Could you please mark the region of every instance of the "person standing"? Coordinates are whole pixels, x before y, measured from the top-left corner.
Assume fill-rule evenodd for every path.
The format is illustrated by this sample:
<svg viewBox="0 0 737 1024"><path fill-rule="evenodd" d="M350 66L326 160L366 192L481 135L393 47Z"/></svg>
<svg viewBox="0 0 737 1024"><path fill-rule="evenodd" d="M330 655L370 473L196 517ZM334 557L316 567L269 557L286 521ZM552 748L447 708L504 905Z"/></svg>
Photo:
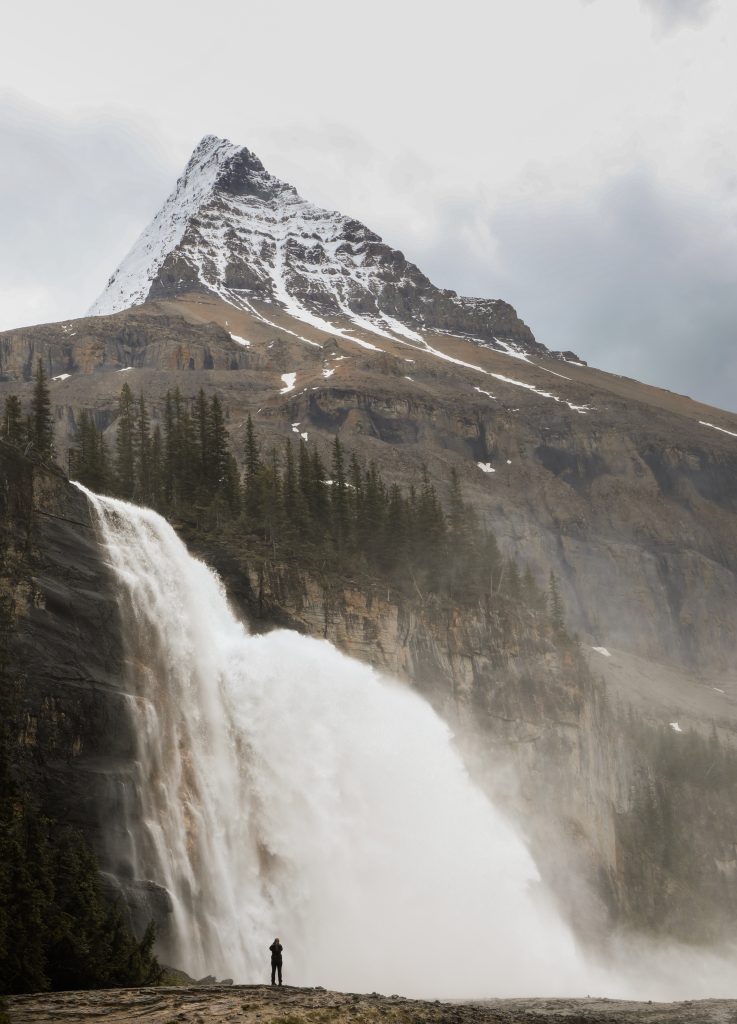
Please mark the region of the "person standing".
<svg viewBox="0 0 737 1024"><path fill-rule="evenodd" d="M278 973L278 985L282 986L282 958L283 948L277 936L269 948L271 952L271 984L275 985L275 979Z"/></svg>

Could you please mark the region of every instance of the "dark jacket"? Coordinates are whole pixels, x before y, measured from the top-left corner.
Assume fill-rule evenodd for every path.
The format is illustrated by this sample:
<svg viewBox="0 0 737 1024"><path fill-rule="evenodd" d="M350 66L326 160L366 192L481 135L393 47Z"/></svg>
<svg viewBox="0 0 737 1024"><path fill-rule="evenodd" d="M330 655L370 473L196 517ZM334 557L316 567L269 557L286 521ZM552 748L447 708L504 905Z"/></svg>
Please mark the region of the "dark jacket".
<svg viewBox="0 0 737 1024"><path fill-rule="evenodd" d="M280 942L274 941L269 948L271 952L271 957L272 963L282 963L282 955L283 947Z"/></svg>

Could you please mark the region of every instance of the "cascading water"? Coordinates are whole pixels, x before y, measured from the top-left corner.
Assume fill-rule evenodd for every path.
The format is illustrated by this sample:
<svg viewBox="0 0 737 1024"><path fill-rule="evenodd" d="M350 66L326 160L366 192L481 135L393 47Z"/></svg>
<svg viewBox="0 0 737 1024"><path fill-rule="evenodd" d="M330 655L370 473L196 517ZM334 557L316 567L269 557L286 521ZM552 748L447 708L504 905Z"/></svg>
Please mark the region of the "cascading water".
<svg viewBox="0 0 737 1024"><path fill-rule="evenodd" d="M512 828L470 781L452 745L448 729L421 698L321 642L285 630L252 637L230 612L219 578L189 554L168 523L154 512L88 493L96 511L113 570L120 582L131 676L130 708L138 740L131 832L131 872L166 887L173 903L173 925L164 958L195 976L210 972L245 982L263 981L268 971L268 946L277 933L285 946L285 980L289 983L443 996L585 991L585 972L569 932L546 901L529 853Z"/></svg>

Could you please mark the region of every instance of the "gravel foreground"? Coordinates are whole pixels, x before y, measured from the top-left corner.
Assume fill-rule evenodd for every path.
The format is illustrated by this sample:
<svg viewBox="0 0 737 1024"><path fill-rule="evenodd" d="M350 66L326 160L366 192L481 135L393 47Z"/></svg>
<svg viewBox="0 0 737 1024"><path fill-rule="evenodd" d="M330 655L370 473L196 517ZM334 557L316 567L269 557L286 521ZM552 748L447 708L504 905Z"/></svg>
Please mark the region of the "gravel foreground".
<svg viewBox="0 0 737 1024"><path fill-rule="evenodd" d="M607 999L512 999L465 1002L419 1001L398 996L364 995L330 992L320 988L273 987L257 985L235 986L192 986L34 994L6 998L9 1024L94 1024L132 1024L223 1024L239 1022L258 1024L439 1024L526 1024L563 1022L567 1024L599 1024L643 1022L653 1024L737 1024L737 1000L708 1000L671 1003L641 1003Z"/></svg>

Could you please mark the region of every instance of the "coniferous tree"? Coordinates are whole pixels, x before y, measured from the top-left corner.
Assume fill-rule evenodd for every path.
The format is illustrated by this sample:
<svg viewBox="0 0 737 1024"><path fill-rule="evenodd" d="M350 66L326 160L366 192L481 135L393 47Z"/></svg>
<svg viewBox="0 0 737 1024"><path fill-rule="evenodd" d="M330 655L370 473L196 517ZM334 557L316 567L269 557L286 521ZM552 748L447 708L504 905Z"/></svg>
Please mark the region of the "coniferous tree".
<svg viewBox="0 0 737 1024"><path fill-rule="evenodd" d="M265 482L264 468L261 460L260 447L256 439L252 419L249 413L246 426L244 481L244 490L243 501L246 518L249 524L253 525L263 521Z"/></svg>
<svg viewBox="0 0 737 1024"><path fill-rule="evenodd" d="M308 446L303 437L299 442L297 475L301 504L302 514L300 518L300 529L302 538L306 538L310 535L312 528L313 505L312 500L312 466Z"/></svg>
<svg viewBox="0 0 737 1024"><path fill-rule="evenodd" d="M386 529L384 545L386 565L387 569L391 570L394 578L406 569L407 534L408 528L407 504L403 498L401 490L397 484L393 484L389 490L386 520Z"/></svg>
<svg viewBox="0 0 737 1024"><path fill-rule="evenodd" d="M135 465L135 479L134 492L136 499L144 504L151 504L151 443L150 420L142 392L136 406L136 411L133 446Z"/></svg>
<svg viewBox="0 0 737 1024"><path fill-rule="evenodd" d="M210 419L208 405L204 390L200 388L195 404L195 414L194 419L198 442L199 454L199 465L197 469L197 475L200 484L212 484L216 476L212 471L210 445Z"/></svg>
<svg viewBox="0 0 737 1024"><path fill-rule="evenodd" d="M559 641L563 641L567 639L563 603L560 595L558 583L555 573L551 570L549 578L548 601L548 606L550 622L554 638Z"/></svg>
<svg viewBox="0 0 737 1024"><path fill-rule="evenodd" d="M294 458L294 454L291 440L287 438L284 443L284 469L281 490L284 526L288 542L291 542L302 533L302 522L304 514L304 510L301 493L298 487Z"/></svg>
<svg viewBox="0 0 737 1024"><path fill-rule="evenodd" d="M313 529L313 542L326 535L329 521L329 505L328 488L325 482L327 478L325 468L316 445L312 450L310 461L310 516Z"/></svg>
<svg viewBox="0 0 737 1024"><path fill-rule="evenodd" d="M172 504L174 493L175 458L175 409L174 398L168 389L165 398L164 427L162 462L162 480L163 500L167 506Z"/></svg>
<svg viewBox="0 0 737 1024"><path fill-rule="evenodd" d="M31 405L29 437L37 454L42 458L49 459L53 457L54 451L54 436L49 387L42 359L38 358L37 367Z"/></svg>
<svg viewBox="0 0 737 1024"><path fill-rule="evenodd" d="M201 478L199 445L195 425L189 410L177 390L175 394L176 424L175 433L175 491L173 500L175 508L184 513L190 512L198 496L198 485Z"/></svg>
<svg viewBox="0 0 737 1024"><path fill-rule="evenodd" d="M226 456L223 491L227 507L234 516L239 513L241 509L241 487L239 469L236 461L233 455L228 452Z"/></svg>
<svg viewBox="0 0 737 1024"><path fill-rule="evenodd" d="M151 439L150 456L150 503L154 509L160 510L164 509L166 485L165 454L164 444L160 425L156 423Z"/></svg>
<svg viewBox="0 0 737 1024"><path fill-rule="evenodd" d="M466 533L466 512L458 473L454 465L451 470L451 479L449 491L448 520L450 539L452 543L460 545L465 543Z"/></svg>
<svg viewBox="0 0 737 1024"><path fill-rule="evenodd" d="M102 893L97 863L82 835L69 827L49 821L40 814L34 800L11 773L7 754L7 738L0 740L0 994L70 988L93 988L157 983L162 973L152 951L154 932L150 927L141 943L130 934L117 907L109 904Z"/></svg>
<svg viewBox="0 0 737 1024"><path fill-rule="evenodd" d="M226 484L226 473L228 462L228 436L222 406L217 395L212 395L207 413L206 447L207 451L207 457L205 477L209 485L217 489L225 490Z"/></svg>
<svg viewBox="0 0 737 1024"><path fill-rule="evenodd" d="M18 396L10 395L6 397L2 428L2 436L8 443L18 447L25 445L27 438L26 424L23 416L21 402Z"/></svg>
<svg viewBox="0 0 737 1024"><path fill-rule="evenodd" d="M506 591L509 596L515 600L519 600L522 595L522 583L518 564L516 558L509 558L507 561L505 580Z"/></svg>
<svg viewBox="0 0 737 1024"><path fill-rule="evenodd" d="M119 399L119 411L115 446L116 456L115 466L116 488L119 496L126 500L132 500L136 488L135 415L135 401L130 387L126 382L122 387Z"/></svg>
<svg viewBox="0 0 737 1024"><path fill-rule="evenodd" d="M339 561L342 562L348 536L349 518L349 511L343 449L337 434L333 441L331 472L332 483L330 493L331 516L334 540Z"/></svg>
<svg viewBox="0 0 737 1024"><path fill-rule="evenodd" d="M260 467L260 448L255 435L255 430L250 412L247 417L246 430L246 438L244 452L246 487L248 484L249 478L253 477L258 471Z"/></svg>
<svg viewBox="0 0 737 1024"><path fill-rule="evenodd" d="M102 437L98 432L89 410L83 409L80 414L76 429L75 439L69 450L69 475L94 491L105 491L107 483L106 451Z"/></svg>

